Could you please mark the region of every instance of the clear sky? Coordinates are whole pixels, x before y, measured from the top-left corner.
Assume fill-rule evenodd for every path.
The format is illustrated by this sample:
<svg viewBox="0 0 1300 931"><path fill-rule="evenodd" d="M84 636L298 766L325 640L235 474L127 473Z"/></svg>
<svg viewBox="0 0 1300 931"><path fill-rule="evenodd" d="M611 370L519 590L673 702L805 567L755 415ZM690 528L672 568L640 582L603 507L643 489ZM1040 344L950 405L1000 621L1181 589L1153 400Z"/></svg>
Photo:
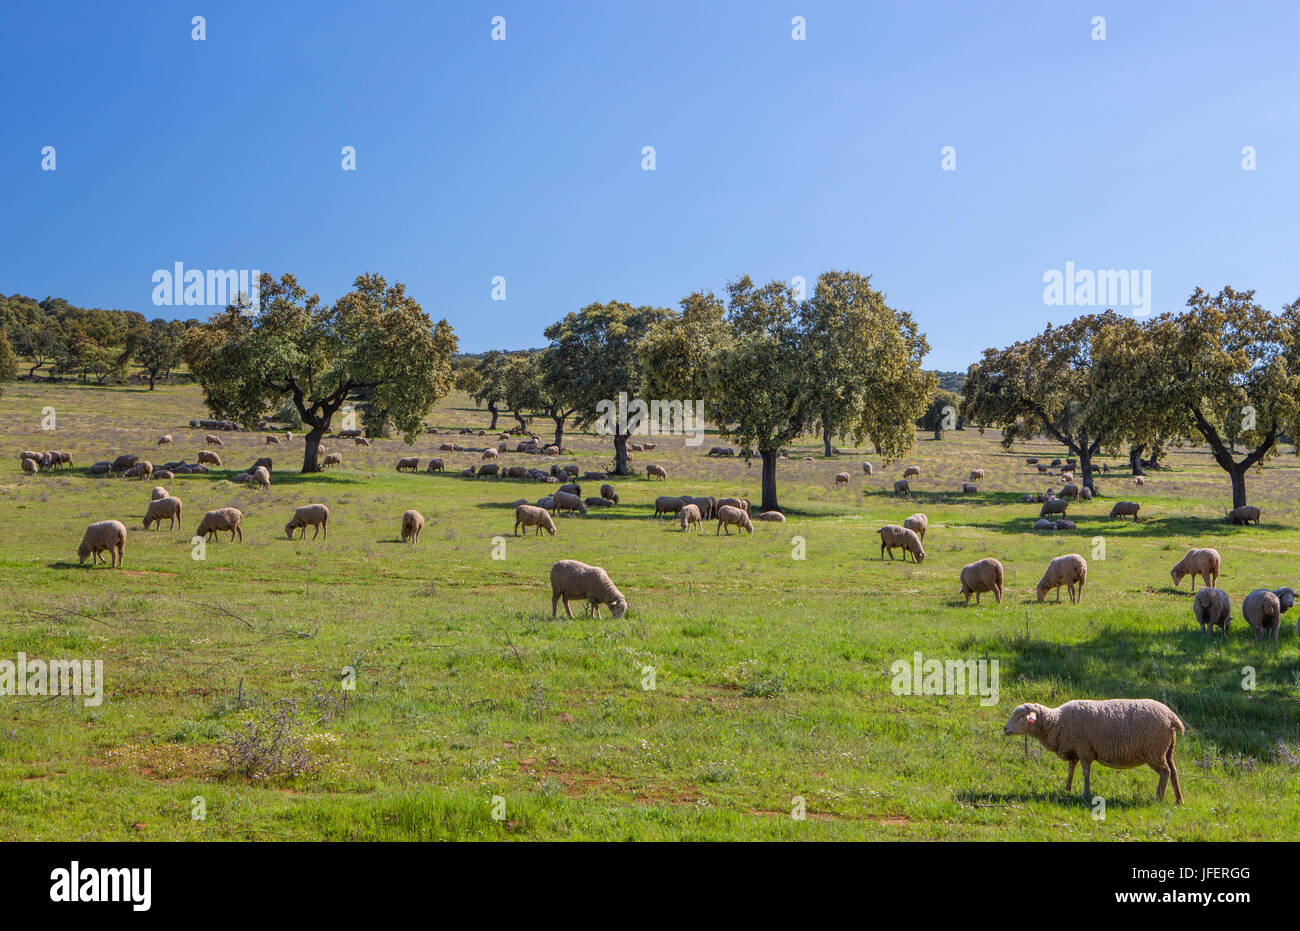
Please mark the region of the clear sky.
<svg viewBox="0 0 1300 931"><path fill-rule="evenodd" d="M1272 311L1300 295L1300 2L1065 2L670 2L238 3L6 3L0 17L6 48L0 59L0 291L168 316L207 318L211 308L155 308L153 271L184 267L289 271L328 302L365 270L404 282L433 318L448 317L467 351L542 345L548 322L597 299L666 305L739 276L809 280L830 267L868 272L894 305L913 312L933 346L927 367L964 369L986 345L1002 345L1081 311L1044 305L1044 272L1066 268L1150 270L1153 312L1179 309L1193 288L1253 287ZM506 17L506 41L492 41L492 17ZM356 147L356 171L342 171L342 147ZM206 40L191 39L193 15L206 17ZM941 170L943 147L956 147L956 171ZM506 301L492 301L492 277L506 278ZM42 147L55 147L55 171L42 171ZM642 170L642 147L655 146L655 171ZM1243 146L1256 148L1256 170L1242 170ZM792 39L793 17L805 18L806 40ZM1094 16L1105 16L1105 40L1092 39Z"/></svg>

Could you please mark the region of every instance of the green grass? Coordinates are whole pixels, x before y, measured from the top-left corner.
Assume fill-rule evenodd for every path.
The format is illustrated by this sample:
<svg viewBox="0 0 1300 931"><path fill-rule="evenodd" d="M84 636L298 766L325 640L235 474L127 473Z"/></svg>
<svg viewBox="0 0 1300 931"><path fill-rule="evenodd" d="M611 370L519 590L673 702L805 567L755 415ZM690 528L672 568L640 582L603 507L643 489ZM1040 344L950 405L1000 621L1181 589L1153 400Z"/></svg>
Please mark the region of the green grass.
<svg viewBox="0 0 1300 931"><path fill-rule="evenodd" d="M1292 501L1300 470L1290 453L1249 481L1251 500L1266 511L1260 529L1223 524L1229 482L1202 450L1180 450L1139 489L1121 472L1099 480L1107 497L1070 508L1077 532L1033 533L1037 510L1017 498L1051 484L1024 465L1023 455L1064 455L1044 442L1004 453L991 432L920 436L912 456L887 468L869 454L779 464L785 525L757 523L754 536L685 535L649 515L659 493L758 495L758 469L667 438L633 464L664 463L669 481L615 480L622 504L585 518L560 518L558 537L511 538L510 500L541 497L544 486L456 477L477 455L436 453L439 436L362 448L338 443L346 468L329 476L297 477L302 445L265 448L260 435L224 435L223 461L239 470L262 454L276 460L273 489L259 494L216 475L179 477L165 484L185 502L185 533L139 529L151 483L87 477L87 464L130 450L153 460L195 459L203 433L187 421L204 415L197 388L109 389L25 383L6 384L0 412L5 437L0 496L0 656L102 658L107 682L104 704L0 697L0 836L9 839L1288 839L1300 828L1296 760L1300 747L1300 650L1290 614L1279 647L1257 644L1239 615L1228 638L1203 638L1192 622L1189 585L1173 589L1167 570L1192 544L1218 547L1235 610L1251 588L1296 585L1300 530ZM1155 803L1152 771L1093 769L1093 791L1107 798L1106 820L1064 789L1065 763L1036 745L1002 737L1001 727L1017 702L1129 696L1167 701L1189 725L1176 751L1188 804ZM231 734L284 709L294 713L314 765L306 775L260 779L231 775L221 753ZM928 658L999 660L1002 700L892 695L890 664L919 650ZM632 604L623 620L550 619L548 567L562 557L604 565ZM113 517L130 527L124 570L79 568L75 551L86 523ZM1083 603L1037 604L1032 590L1049 558L1073 551L1090 560ZM924 508L930 519L924 564L880 561L876 528ZM956 575L963 564L993 554L1008 568L1005 603L962 608ZM190 534L205 509L231 504L245 510L244 544L209 543L204 561L191 559ZM288 541L281 529L294 507L317 500L332 507L329 541ZM27 478L18 471L17 451L28 448L71 451L74 471ZM438 427L487 426L487 415L453 396L431 418ZM396 457L442 455L452 475L394 474ZM581 434L568 438L584 470L609 459L609 442ZM397 543L401 511L415 506L429 521L418 546ZM911 504L887 493L907 463L922 469ZM1119 497L1143 502L1138 524L1104 518ZM989 475L979 495L952 493L974 465ZM43 406L57 409L58 430L41 432ZM355 692L339 688L342 668L357 668ZM807 821L789 817L794 796L806 799ZM1257 669L1257 689L1242 690L1242 667ZM492 559L493 537L507 536L505 560ZM833 473L848 468L851 489L832 488ZM206 820L190 818L195 796L205 799ZM504 798L505 820L492 819L493 796ZM655 669L656 690L642 689L644 667ZM795 536L805 539L806 559L792 559ZM820 455L811 436L797 455ZM537 462L512 452L505 464Z"/></svg>

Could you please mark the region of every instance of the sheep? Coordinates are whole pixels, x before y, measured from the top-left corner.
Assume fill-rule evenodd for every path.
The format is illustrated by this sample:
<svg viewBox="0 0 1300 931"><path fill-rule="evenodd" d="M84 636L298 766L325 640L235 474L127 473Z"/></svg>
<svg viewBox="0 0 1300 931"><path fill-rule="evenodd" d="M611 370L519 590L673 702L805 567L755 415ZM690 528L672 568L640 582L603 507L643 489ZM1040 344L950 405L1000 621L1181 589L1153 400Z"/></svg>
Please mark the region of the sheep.
<svg viewBox="0 0 1300 931"><path fill-rule="evenodd" d="M398 459L395 470L399 472L407 470L413 473L418 469L419 457L406 457Z"/></svg>
<svg viewBox="0 0 1300 931"><path fill-rule="evenodd" d="M151 476L153 468L152 464L147 461L139 461L135 465L128 469L123 474L123 478L137 478L141 479Z"/></svg>
<svg viewBox="0 0 1300 931"><path fill-rule="evenodd" d="M1261 509L1254 506L1243 506L1235 509L1227 513L1227 519L1229 523L1243 525L1247 523L1253 523L1258 526L1261 518Z"/></svg>
<svg viewBox="0 0 1300 931"><path fill-rule="evenodd" d="M222 466L222 460L218 454L204 450L198 453L198 462L201 464L208 464L220 467Z"/></svg>
<svg viewBox="0 0 1300 931"><path fill-rule="evenodd" d="M666 469L661 466L653 464L646 465L646 472L647 478L654 477L658 477L664 480L668 477Z"/></svg>
<svg viewBox="0 0 1300 931"><path fill-rule="evenodd" d="M687 504L681 508L679 513L680 523L680 527L683 532L688 532L693 525L703 533L703 522L700 510L695 504Z"/></svg>
<svg viewBox="0 0 1300 931"><path fill-rule="evenodd" d="M137 464L138 460L137 456L129 454L118 455L112 462L111 467L112 472L123 472Z"/></svg>
<svg viewBox="0 0 1300 931"><path fill-rule="evenodd" d="M425 522L424 517L417 510L409 509L403 513L401 524L401 536L402 542L413 544L417 542Z"/></svg>
<svg viewBox="0 0 1300 931"><path fill-rule="evenodd" d="M550 536L555 536L557 532L556 525L547 509L543 507L532 506L524 503L516 506L515 511L515 525L514 534L519 536L519 530L521 526L525 529L530 526L535 527L535 535L539 535L542 530L546 530Z"/></svg>
<svg viewBox="0 0 1300 931"><path fill-rule="evenodd" d="M1054 522L1056 530L1072 530L1077 529L1077 525L1074 521L1066 519L1059 519Z"/></svg>
<svg viewBox="0 0 1300 931"><path fill-rule="evenodd" d="M258 466L249 473L250 481L254 484L263 489L268 489L270 486L270 475L265 467Z"/></svg>
<svg viewBox="0 0 1300 931"><path fill-rule="evenodd" d="M602 484L600 490L600 496L616 504L619 502L619 497L612 485L608 484Z"/></svg>
<svg viewBox="0 0 1300 931"><path fill-rule="evenodd" d="M848 485L851 477L849 472L840 472L835 475L834 481L835 485Z"/></svg>
<svg viewBox="0 0 1300 931"><path fill-rule="evenodd" d="M1038 462L1038 457L1030 457L1025 459L1026 465L1036 465Z"/></svg>
<svg viewBox="0 0 1300 931"><path fill-rule="evenodd" d="M1282 612L1281 601L1275 592L1264 589L1256 589L1243 599L1241 610L1244 619L1255 631L1257 640L1271 632L1274 643L1278 641Z"/></svg>
<svg viewBox="0 0 1300 931"><path fill-rule="evenodd" d="M195 532L197 536L216 539L219 531L226 531L231 533L231 541L235 541L236 535L242 543L242 531L241 524L243 515L239 509L232 507L224 507L206 512Z"/></svg>
<svg viewBox="0 0 1300 931"><path fill-rule="evenodd" d="M106 520L90 524L87 528L78 549L79 564L84 564L86 557L92 558L92 565L102 562L103 558L100 554L106 550L109 554L110 568L120 567L124 560L124 550L126 539L126 527L118 520Z"/></svg>
<svg viewBox="0 0 1300 931"><path fill-rule="evenodd" d="M1067 587L1072 604L1081 602L1082 592L1087 573L1087 564L1083 557L1077 554L1069 554L1053 558L1036 588L1037 600L1042 603L1051 589L1056 589L1057 603L1061 601L1060 588L1063 584ZM1075 584L1079 586L1076 594Z"/></svg>
<svg viewBox="0 0 1300 931"><path fill-rule="evenodd" d="M445 471L445 467L444 460L440 458L434 458L429 461L427 468L427 472L432 473Z"/></svg>
<svg viewBox="0 0 1300 931"><path fill-rule="evenodd" d="M207 446L223 447L224 445L223 441L218 437L214 435L209 434L205 436L205 442Z"/></svg>
<svg viewBox="0 0 1300 931"><path fill-rule="evenodd" d="M725 497L717 500L716 504L718 508L725 506L735 507L743 511L748 514L750 510L749 502L745 499L736 497Z"/></svg>
<svg viewBox="0 0 1300 931"><path fill-rule="evenodd" d="M27 474L36 474L38 471L37 461L29 458L23 458L21 461L22 467L22 471Z"/></svg>
<svg viewBox="0 0 1300 931"><path fill-rule="evenodd" d="M530 470L523 466L511 466L503 469L500 473L501 477L509 479L519 479L528 476Z"/></svg>
<svg viewBox="0 0 1300 931"><path fill-rule="evenodd" d="M311 525L314 529L313 540L323 532L326 540L328 537L328 524L330 513L328 506L322 503L317 503L298 507L284 528L288 538L294 539L298 528L302 530L301 539L305 539L306 528Z"/></svg>
<svg viewBox="0 0 1300 931"><path fill-rule="evenodd" d="M1133 476L1133 484L1136 486L1145 486L1145 478L1142 476Z"/></svg>
<svg viewBox="0 0 1300 931"><path fill-rule="evenodd" d="M368 438L358 436L353 438L354 446L371 447L372 445L371 440L367 439Z"/></svg>
<svg viewBox="0 0 1300 931"><path fill-rule="evenodd" d="M714 536L725 529L726 535L730 535L730 526L737 526L738 530L743 529L752 535L753 527L750 517L746 510L732 506L720 504L716 514L717 525Z"/></svg>
<svg viewBox="0 0 1300 931"><path fill-rule="evenodd" d="M1193 603L1193 614L1203 634L1212 633L1214 627L1220 627L1225 635L1228 631L1231 614L1231 602L1226 592L1220 589L1211 587L1203 587L1196 592Z"/></svg>
<svg viewBox="0 0 1300 931"><path fill-rule="evenodd" d="M702 520L710 520L714 519L719 503L717 499L713 497L698 496L694 497L690 496L682 496L682 500L684 504L693 504L699 509Z"/></svg>
<svg viewBox="0 0 1300 931"><path fill-rule="evenodd" d="M1049 470L1049 466L1042 463L1038 463L1036 467L1037 471L1041 474L1045 473Z"/></svg>
<svg viewBox="0 0 1300 931"><path fill-rule="evenodd" d="M873 467L872 463L868 462L863 462L862 465L863 473L868 476L871 476L873 473Z"/></svg>
<svg viewBox="0 0 1300 931"><path fill-rule="evenodd" d="M1057 498L1044 501L1040 510L1040 518L1045 517L1049 514L1058 514L1065 515L1069 501Z"/></svg>
<svg viewBox="0 0 1300 931"><path fill-rule="evenodd" d="M614 506L614 502L599 496L590 496L584 499L586 504L590 508L594 507L599 508L611 507Z"/></svg>
<svg viewBox="0 0 1300 931"><path fill-rule="evenodd" d="M1203 578L1206 586L1214 586L1220 573L1221 559L1219 552L1212 548L1194 549L1188 551L1169 572L1175 587L1179 587L1183 577L1190 575L1194 588L1198 574Z"/></svg>
<svg viewBox="0 0 1300 931"><path fill-rule="evenodd" d="M1091 500L1095 494L1091 488L1085 486L1080 489L1079 494L1080 499L1086 501Z"/></svg>
<svg viewBox="0 0 1300 931"><path fill-rule="evenodd" d="M498 450L492 446L484 450L481 455L481 460L489 460L496 459L498 455Z"/></svg>
<svg viewBox="0 0 1300 931"><path fill-rule="evenodd" d="M658 516L665 513L672 514L677 514L686 503L681 497L669 496L658 496L655 502L655 511L654 516Z"/></svg>
<svg viewBox="0 0 1300 931"><path fill-rule="evenodd" d="M583 479L591 481L603 481L609 477L607 472L603 471L588 471L583 474Z"/></svg>
<svg viewBox="0 0 1300 931"><path fill-rule="evenodd" d="M1073 471L1062 471L1060 476L1063 482L1073 483L1075 479Z"/></svg>
<svg viewBox="0 0 1300 931"><path fill-rule="evenodd" d="M785 518L782 512L774 510L770 510L757 515L757 520L773 522L785 522Z"/></svg>
<svg viewBox="0 0 1300 931"><path fill-rule="evenodd" d="M170 495L169 491L163 486L155 486L151 492L151 500L158 500L169 497Z"/></svg>
<svg viewBox="0 0 1300 931"><path fill-rule="evenodd" d="M280 441L278 436L270 434L266 434L265 437L264 445L279 445Z"/></svg>
<svg viewBox="0 0 1300 931"><path fill-rule="evenodd" d="M161 498L151 499L143 520L143 529L150 529L150 524L156 524L156 529L160 529L162 519L169 519L169 530L180 525L182 513L182 503L180 499L172 496L165 495Z"/></svg>
<svg viewBox="0 0 1300 931"><path fill-rule="evenodd" d="M552 496L544 496L536 501L536 506L544 509L549 512L554 506L554 501Z"/></svg>
<svg viewBox="0 0 1300 931"><path fill-rule="evenodd" d="M906 495L910 495L910 486L907 480L898 480L893 483L893 487L895 494Z"/></svg>
<svg viewBox="0 0 1300 931"><path fill-rule="evenodd" d="M967 606L972 593L976 596L977 607L980 603L980 594L986 592L994 592L996 601L1000 604L1003 592L1004 568L998 559L989 557L969 564L962 568L960 575L961 590Z"/></svg>
<svg viewBox="0 0 1300 931"><path fill-rule="evenodd" d="M1041 519L1036 520L1033 526L1033 529L1038 530L1054 530L1056 526L1055 521L1039 518Z"/></svg>
<svg viewBox="0 0 1300 931"><path fill-rule="evenodd" d="M170 444L173 442L173 437L169 434L160 437L157 442L158 446Z"/></svg>
<svg viewBox="0 0 1300 931"><path fill-rule="evenodd" d="M908 552L912 554L914 561L918 564L924 561L925 553L919 536L911 529L890 524L880 528L877 532L881 538L881 557L883 561L887 550L890 560L894 559L893 552L894 547L902 547L903 551L902 561L906 562Z"/></svg>
<svg viewBox="0 0 1300 931"><path fill-rule="evenodd" d="M582 599L588 603L588 612L599 618L601 605L609 605L615 619L622 618L628 607L627 600L612 582L604 568L592 566L573 560L561 560L552 566L550 573L552 596L553 619L556 616L557 603L562 599L568 618L574 618L569 604L571 599Z"/></svg>
<svg viewBox="0 0 1300 931"><path fill-rule="evenodd" d="M913 477L920 477L920 471L918 467L912 466L904 468L903 476L904 480Z"/></svg>
<svg viewBox="0 0 1300 931"><path fill-rule="evenodd" d="M973 493L978 492L978 486L977 484L966 482L968 483L963 483L961 489L963 493Z"/></svg>
<svg viewBox="0 0 1300 931"><path fill-rule="evenodd" d="M984 470L981 468L979 469L974 469L970 471L968 479L971 482L975 482L982 481L985 476Z"/></svg>
<svg viewBox="0 0 1300 931"><path fill-rule="evenodd" d="M575 494L560 491L553 494L553 508L557 515L560 511L576 511L585 515L588 509L585 502Z"/></svg>
<svg viewBox="0 0 1300 931"><path fill-rule="evenodd" d="M90 475L101 475L111 473L111 463L104 461L100 461L92 464L88 470Z"/></svg>
<svg viewBox="0 0 1300 931"><path fill-rule="evenodd" d="M1077 499L1080 493L1080 487L1072 482L1069 482L1062 487L1059 496L1063 499Z"/></svg>
<svg viewBox="0 0 1300 931"><path fill-rule="evenodd" d="M1151 699L1111 699L1107 700L1073 700L1054 708L1035 703L1025 703L1016 708L1004 728L1004 736L1023 734L1035 737L1044 746L1069 763L1066 791L1070 793L1076 764L1083 763L1084 798L1091 798L1090 768L1093 761L1117 769L1127 769L1146 764L1157 772L1160 778L1156 793L1157 802L1162 800L1168 783L1172 781L1177 804L1182 804L1183 798L1174 759L1176 735L1185 732L1185 725L1173 711L1162 703Z"/></svg>
<svg viewBox="0 0 1300 931"><path fill-rule="evenodd" d="M1136 523L1140 505L1139 503L1126 501L1115 502L1108 516L1113 519L1119 516L1131 516Z"/></svg>
<svg viewBox="0 0 1300 931"><path fill-rule="evenodd" d="M1053 458L1050 463L1050 466L1054 468L1062 465L1062 460L1059 458Z"/></svg>
<svg viewBox="0 0 1300 931"><path fill-rule="evenodd" d="M581 488L579 484L575 483L565 483L557 491L577 496L581 494Z"/></svg>
<svg viewBox="0 0 1300 931"><path fill-rule="evenodd" d="M320 466L322 470L330 466L341 466L343 461L341 453L331 453L324 456Z"/></svg>
<svg viewBox="0 0 1300 931"><path fill-rule="evenodd" d="M928 517L923 513L918 512L910 516L904 520L903 527L911 530L916 533L919 539L923 542L928 528Z"/></svg>
<svg viewBox="0 0 1300 931"><path fill-rule="evenodd" d="M478 467L477 476L479 478L490 476L497 477L500 473L500 465L492 461L492 463L486 463Z"/></svg>

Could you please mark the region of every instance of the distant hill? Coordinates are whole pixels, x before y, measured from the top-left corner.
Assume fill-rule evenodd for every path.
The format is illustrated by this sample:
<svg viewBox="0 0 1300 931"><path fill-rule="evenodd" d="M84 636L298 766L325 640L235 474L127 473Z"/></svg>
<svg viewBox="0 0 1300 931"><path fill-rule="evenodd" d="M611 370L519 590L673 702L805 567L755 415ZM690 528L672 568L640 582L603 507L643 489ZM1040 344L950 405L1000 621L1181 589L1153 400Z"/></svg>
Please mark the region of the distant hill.
<svg viewBox="0 0 1300 931"><path fill-rule="evenodd" d="M940 388L957 394L961 394L966 376L966 372L962 371L936 371L932 372L937 376Z"/></svg>

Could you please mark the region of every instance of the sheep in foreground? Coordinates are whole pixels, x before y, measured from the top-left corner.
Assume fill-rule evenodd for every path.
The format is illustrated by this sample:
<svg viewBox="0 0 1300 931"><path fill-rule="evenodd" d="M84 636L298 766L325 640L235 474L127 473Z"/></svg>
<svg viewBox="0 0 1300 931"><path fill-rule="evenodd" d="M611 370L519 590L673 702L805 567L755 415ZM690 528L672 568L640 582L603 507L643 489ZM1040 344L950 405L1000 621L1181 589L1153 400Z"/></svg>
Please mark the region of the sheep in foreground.
<svg viewBox="0 0 1300 931"><path fill-rule="evenodd" d="M1261 516L1261 512L1260 508L1253 506L1243 506L1234 509L1227 514L1227 519L1229 523L1241 525L1252 523L1258 526Z"/></svg>
<svg viewBox="0 0 1300 931"><path fill-rule="evenodd" d="M309 525L314 528L313 541L323 530L326 540L328 536L328 523L330 512L328 506L322 503L304 505L296 509L289 522L285 526L285 532L290 539L294 539L298 529L302 529L301 538L305 540L306 529Z"/></svg>
<svg viewBox="0 0 1300 931"><path fill-rule="evenodd" d="M1050 563L1044 575L1040 580L1036 588L1037 600L1042 603L1050 590L1055 589L1058 604L1061 600L1060 589L1062 585L1066 586L1072 603L1080 603L1087 572L1087 564L1083 557L1077 554L1069 554L1054 558ZM1075 584L1079 586L1076 594Z"/></svg>
<svg viewBox="0 0 1300 931"><path fill-rule="evenodd" d="M156 529L160 529L162 519L169 519L169 531L180 525L182 513L182 503L180 499L172 496L166 496L150 501L143 522L144 529L150 529L151 524L156 524Z"/></svg>
<svg viewBox="0 0 1300 931"><path fill-rule="evenodd" d="M893 487L895 494L906 495L910 495L910 486L907 480L898 480L893 483Z"/></svg>
<svg viewBox="0 0 1300 931"><path fill-rule="evenodd" d="M887 550L890 560L894 559L893 549L900 546L904 551L902 559L906 563L907 554L911 553L915 562L919 565L925 559L925 553L920 539L914 530L896 525L886 525L877 531L881 538L881 557L883 561Z"/></svg>
<svg viewBox="0 0 1300 931"><path fill-rule="evenodd" d="M588 509L585 502L575 494L559 491L552 496L554 510L557 514L562 511L577 512L585 515Z"/></svg>
<svg viewBox="0 0 1300 931"><path fill-rule="evenodd" d="M1004 728L1004 736L1023 734L1035 737L1045 747L1069 763L1066 791L1071 791L1076 763L1083 763L1084 798L1091 799L1090 768L1094 761L1115 769L1127 769L1146 764L1160 775L1156 800L1162 800L1168 784L1172 780L1176 802L1181 805L1183 799L1174 757L1176 735L1185 732L1185 725L1174 712L1162 703L1151 699L1111 699L1107 700L1073 700L1054 709L1037 703L1022 704L1016 708Z"/></svg>
<svg viewBox="0 0 1300 931"><path fill-rule="evenodd" d="M744 510L738 507L727 505L720 505L716 514L717 523L714 536L725 529L726 535L730 535L730 526L737 526L738 530L742 529L753 535L753 526L749 514ZM695 505L688 505L689 508Z"/></svg>
<svg viewBox="0 0 1300 931"><path fill-rule="evenodd" d="M322 470L330 466L341 466L343 461L341 453L331 453L326 455L325 455L321 463L321 468Z"/></svg>
<svg viewBox="0 0 1300 931"><path fill-rule="evenodd" d="M1180 585L1182 578L1190 575L1194 588L1198 575L1203 578L1206 586L1213 587L1220 573L1221 559L1219 552L1212 548L1194 549L1188 551L1184 557L1171 569L1170 574L1176 588Z"/></svg>
<svg viewBox="0 0 1300 931"><path fill-rule="evenodd" d="M699 507L692 503L682 507L679 513L680 527L683 532L687 532L693 527L703 532L703 521Z"/></svg>
<svg viewBox="0 0 1300 931"><path fill-rule="evenodd" d="M106 550L109 554L110 567L115 568L121 565L124 559L124 548L126 540L126 527L118 520L107 520L89 524L78 549L79 563L84 564L86 558L92 558L92 565L102 562L103 558L100 554Z"/></svg>
<svg viewBox="0 0 1300 931"><path fill-rule="evenodd" d="M1193 604L1193 614L1203 634L1210 634L1216 626L1222 629L1223 633L1227 635L1231 614L1231 602L1226 592L1220 589L1211 587L1203 587L1195 593Z"/></svg>
<svg viewBox="0 0 1300 931"><path fill-rule="evenodd" d="M923 513L919 512L909 516L904 520L903 527L911 530L916 533L919 539L923 542L928 528L928 517Z"/></svg>
<svg viewBox="0 0 1300 931"><path fill-rule="evenodd" d="M530 505L524 503L516 506L515 511L515 523L514 534L518 536L521 525L525 530L530 526L535 528L535 535L539 535L542 530L546 530L550 536L555 536L558 531L550 513L544 508Z"/></svg>
<svg viewBox="0 0 1300 931"><path fill-rule="evenodd" d="M1271 633L1274 644L1278 641L1280 629L1282 609L1279 597L1275 592L1264 589L1256 589L1246 596L1242 603L1242 616L1255 631L1257 640Z"/></svg>
<svg viewBox="0 0 1300 931"><path fill-rule="evenodd" d="M906 479L913 477L920 477L920 472L919 467L911 466L905 468L903 474L903 478Z"/></svg>
<svg viewBox="0 0 1300 931"><path fill-rule="evenodd" d="M424 517L417 510L409 509L403 513L401 524L401 538L403 542L414 544L418 539L425 522Z"/></svg>
<svg viewBox="0 0 1300 931"><path fill-rule="evenodd" d="M848 485L851 477L849 472L840 472L835 475L834 484L837 485Z"/></svg>
<svg viewBox="0 0 1300 931"><path fill-rule="evenodd" d="M570 603L571 598L587 601L589 612L599 619L601 605L609 605L614 618L621 618L627 610L627 601L611 580L603 568L588 565L575 560L562 560L553 565L550 571L550 578L552 590L552 617L556 616L558 602L562 599L568 618L573 619Z"/></svg>
<svg viewBox="0 0 1300 931"><path fill-rule="evenodd" d="M648 464L646 470L647 478L654 477L658 477L664 480L667 478L667 472L665 468L661 466L653 464Z"/></svg>
<svg viewBox="0 0 1300 931"><path fill-rule="evenodd" d="M999 605L1003 594L1004 568L998 559L989 557L969 564L961 569L960 578L961 590L967 606L972 593L976 596L977 607L980 603L980 594L986 592L993 592Z"/></svg>
<svg viewBox="0 0 1300 931"><path fill-rule="evenodd" d="M398 460L396 466L396 471L401 472L405 470L413 473L418 469L419 457L405 457Z"/></svg>
<svg viewBox="0 0 1300 931"><path fill-rule="evenodd" d="M224 507L206 512L195 532L197 536L216 539L219 532L230 532L232 542L237 538L242 542L242 533L241 524L243 515L239 509L232 507Z"/></svg>
<svg viewBox="0 0 1300 931"><path fill-rule="evenodd" d="M1136 522L1140 505L1139 503L1126 501L1121 501L1114 504L1109 514L1110 519L1118 517L1132 517L1135 523Z"/></svg>

